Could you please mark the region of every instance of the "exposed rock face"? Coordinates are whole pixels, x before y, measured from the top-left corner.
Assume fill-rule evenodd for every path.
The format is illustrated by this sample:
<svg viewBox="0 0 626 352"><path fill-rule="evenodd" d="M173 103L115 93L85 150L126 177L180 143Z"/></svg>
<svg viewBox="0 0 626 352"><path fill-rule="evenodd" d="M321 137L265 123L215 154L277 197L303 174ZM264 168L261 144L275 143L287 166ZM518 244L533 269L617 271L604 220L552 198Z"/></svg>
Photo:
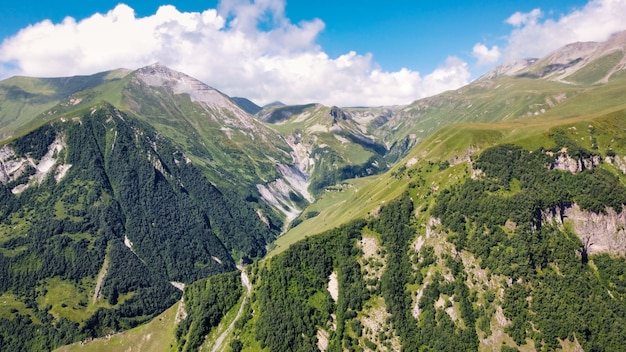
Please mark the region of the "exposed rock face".
<svg viewBox="0 0 626 352"><path fill-rule="evenodd" d="M626 157L622 157L618 156L612 157L607 156L605 159L605 162L612 165L616 166L622 173L626 174Z"/></svg>
<svg viewBox="0 0 626 352"><path fill-rule="evenodd" d="M566 221L571 223L576 234L582 241L587 254L593 254L606 253L623 256L626 256L626 209L622 210L618 214L613 208L606 208L606 214L598 214L588 211L582 211L577 204L572 204L574 205L563 208L558 207L544 212L544 222L555 222L560 225Z"/></svg>
<svg viewBox="0 0 626 352"><path fill-rule="evenodd" d="M39 185L49 173L54 172L55 181L59 182L63 178L72 165L70 164L57 164L57 155L67 146L63 136L58 136L48 147L48 151L40 160L36 160L30 157L19 157L10 146L6 145L0 149L0 183L4 184L18 180L22 175L30 169L34 169L34 174L29 176L27 182L16 186L11 190L15 194L21 193L29 187L31 181L35 179Z"/></svg>
<svg viewBox="0 0 626 352"><path fill-rule="evenodd" d="M292 198L294 194L302 197L309 202L313 202L313 198L308 191L310 180L308 176L300 171L297 167L278 164L278 170L281 177L266 185L257 184L257 189L264 200L273 207L282 212L287 218L287 222L290 222L300 214L301 210L296 202Z"/></svg>
<svg viewBox="0 0 626 352"><path fill-rule="evenodd" d="M151 87L158 87L168 89L175 95L182 94L187 94L192 102L196 102L205 109L208 114L215 120L217 115L226 125L240 129L259 131L259 127L256 120L228 97L219 91L188 75L171 69L163 65L157 63L137 70L135 75L134 82L138 83L140 82Z"/></svg>
<svg viewBox="0 0 626 352"><path fill-rule="evenodd" d="M333 106L330 111L329 114L333 119L333 125L337 123L340 120L344 120L342 121L348 120L348 115L341 109L335 106Z"/></svg>
<svg viewBox="0 0 626 352"><path fill-rule="evenodd" d="M592 169L596 166L600 164L602 160L599 155L594 155L588 158L574 158L565 152L560 152L557 156L555 160L549 166L550 169L554 169L558 170L569 171L573 173L577 173L582 171L586 169Z"/></svg>
<svg viewBox="0 0 626 352"><path fill-rule="evenodd" d="M13 149L6 145L0 149L0 183L4 184L8 182L13 181L19 177L25 170L27 164L26 160L21 158L17 158Z"/></svg>

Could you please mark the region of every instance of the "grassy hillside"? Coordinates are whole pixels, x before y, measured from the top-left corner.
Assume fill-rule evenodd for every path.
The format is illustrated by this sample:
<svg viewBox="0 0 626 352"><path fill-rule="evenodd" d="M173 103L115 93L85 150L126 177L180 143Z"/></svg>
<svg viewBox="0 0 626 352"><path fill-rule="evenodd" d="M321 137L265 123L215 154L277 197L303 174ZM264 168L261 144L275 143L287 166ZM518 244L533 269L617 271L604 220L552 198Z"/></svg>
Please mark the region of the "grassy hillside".
<svg viewBox="0 0 626 352"><path fill-rule="evenodd" d="M622 133L626 127L626 111L618 106L599 110L605 111L585 116L578 116L565 119L560 116L550 115L513 121L506 121L494 124L478 123L466 123L444 127L423 141L392 169L384 174L370 177L345 181L341 184L327 189L317 202L308 207L301 217L302 222L275 241L275 251L280 252L293 243L307 236L329 230L353 219L371 216L382 205L397 197L415 182L414 177L419 174L420 182L424 185L442 188L462 178L469 168L467 163L472 155L490 146L503 143L513 143L528 149L535 149L539 147L550 148L554 146L554 142L549 138L550 132L559 129L565 130L584 147L604 155L610 150L622 155L626 154L625 146L617 131ZM428 193L428 189L420 188L418 196L423 197ZM447 162L451 167L440 168ZM613 91L608 87L606 92Z"/></svg>
<svg viewBox="0 0 626 352"><path fill-rule="evenodd" d="M32 129L32 127L43 122L32 121L35 117L39 116L40 120L56 114L58 110L71 108L82 103L84 105L89 98L98 95L97 102L105 98L114 104L121 99L106 93L107 89L102 87L118 84L126 74L128 70L116 70L96 74L89 76L79 76L64 78L45 78L13 77L0 82L0 139L4 139L9 137ZM89 94L73 95L84 90L90 90ZM40 116L44 113L50 113L45 116ZM95 91L90 89L100 87ZM50 111L54 107L58 108Z"/></svg>
<svg viewBox="0 0 626 352"><path fill-rule="evenodd" d="M620 97L626 86L626 80L623 75L615 74L607 83L595 85L563 83L548 80L519 77L503 76L490 80L486 79L478 80L465 87L430 98L420 100L400 110L375 133L388 142L399 141L411 134L422 140L446 125L462 122L474 123L479 122L517 121L525 126L528 119L532 121L528 124L533 125L533 117L549 121L606 114L612 111L625 109L626 105ZM580 75L587 71L581 70Z"/></svg>
<svg viewBox="0 0 626 352"><path fill-rule="evenodd" d="M126 351L133 352L146 351L163 352L176 351L177 347L174 333L177 322L178 324L177 316L182 303L178 302L153 319L151 322L126 331L109 336L87 341L83 341L61 347L55 350L57 352L70 352L91 351L95 352L118 351Z"/></svg>

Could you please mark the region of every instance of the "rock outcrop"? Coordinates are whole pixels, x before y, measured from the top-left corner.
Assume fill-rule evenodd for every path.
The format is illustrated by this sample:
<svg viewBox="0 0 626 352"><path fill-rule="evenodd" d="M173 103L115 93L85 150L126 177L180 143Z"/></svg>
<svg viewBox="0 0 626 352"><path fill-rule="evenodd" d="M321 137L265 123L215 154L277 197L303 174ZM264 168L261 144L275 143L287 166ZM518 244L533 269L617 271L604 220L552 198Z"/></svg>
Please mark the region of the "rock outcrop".
<svg viewBox="0 0 626 352"><path fill-rule="evenodd" d="M576 204L562 208L558 207L544 211L543 218L544 223L555 223L561 227L566 221L571 224L574 231L581 240L587 254L592 254L607 253L615 255L626 256L626 209L621 209L619 213L615 210L611 208L606 208L606 214L599 214L592 212L583 210Z"/></svg>

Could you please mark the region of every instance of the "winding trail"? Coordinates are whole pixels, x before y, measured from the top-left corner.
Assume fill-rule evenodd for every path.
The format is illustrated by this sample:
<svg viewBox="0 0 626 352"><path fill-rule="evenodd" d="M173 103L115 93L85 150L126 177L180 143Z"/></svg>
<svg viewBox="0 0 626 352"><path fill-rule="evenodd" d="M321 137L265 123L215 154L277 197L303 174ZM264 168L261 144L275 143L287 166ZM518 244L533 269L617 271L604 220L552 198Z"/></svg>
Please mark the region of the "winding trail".
<svg viewBox="0 0 626 352"><path fill-rule="evenodd" d="M237 322L241 315L246 302L249 297L250 297L252 288L247 274L244 269L240 269L241 271L241 278L242 284L247 290L246 294L240 306L236 316L230 324L226 330L225 329L216 340L214 346L211 351L216 352L222 348L223 343L227 336L231 333L234 328L235 323Z"/></svg>

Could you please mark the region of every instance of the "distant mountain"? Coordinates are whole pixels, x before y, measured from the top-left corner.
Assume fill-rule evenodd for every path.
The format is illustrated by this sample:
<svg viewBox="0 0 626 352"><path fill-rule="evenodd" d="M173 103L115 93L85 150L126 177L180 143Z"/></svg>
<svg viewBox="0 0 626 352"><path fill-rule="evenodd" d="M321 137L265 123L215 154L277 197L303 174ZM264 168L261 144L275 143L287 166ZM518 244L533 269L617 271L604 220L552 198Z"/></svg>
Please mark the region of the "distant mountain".
<svg viewBox="0 0 626 352"><path fill-rule="evenodd" d="M247 98L237 97L231 97L231 99L245 111L250 114L253 115L257 113L263 109L259 106L248 99Z"/></svg>
<svg viewBox="0 0 626 352"><path fill-rule="evenodd" d="M279 101L274 101L276 102L272 102L263 106L263 108L273 107L280 106L285 106L287 105Z"/></svg>
<svg viewBox="0 0 626 352"><path fill-rule="evenodd" d="M606 42L581 42L569 44L552 52L542 59L529 59L502 65L485 74L481 79L492 79L503 75L532 78L542 78L574 84L587 85L597 83L606 83L616 74L620 73L626 66L626 30L612 35Z"/></svg>

